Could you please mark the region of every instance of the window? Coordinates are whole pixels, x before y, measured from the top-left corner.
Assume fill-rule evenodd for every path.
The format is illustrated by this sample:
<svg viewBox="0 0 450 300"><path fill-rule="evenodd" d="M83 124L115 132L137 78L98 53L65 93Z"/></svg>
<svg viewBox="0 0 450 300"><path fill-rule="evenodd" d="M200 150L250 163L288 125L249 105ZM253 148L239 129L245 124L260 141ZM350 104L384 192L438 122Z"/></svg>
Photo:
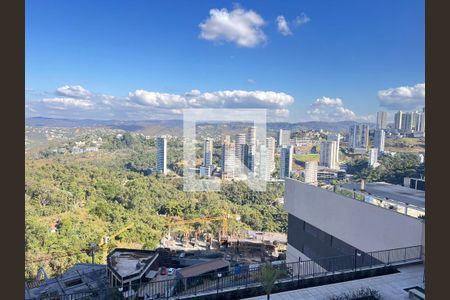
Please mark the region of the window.
<svg viewBox="0 0 450 300"><path fill-rule="evenodd" d="M80 279L82 278L76 278L78 279L69 280L64 282L65 286L68 287L72 287L83 283L84 282Z"/></svg>

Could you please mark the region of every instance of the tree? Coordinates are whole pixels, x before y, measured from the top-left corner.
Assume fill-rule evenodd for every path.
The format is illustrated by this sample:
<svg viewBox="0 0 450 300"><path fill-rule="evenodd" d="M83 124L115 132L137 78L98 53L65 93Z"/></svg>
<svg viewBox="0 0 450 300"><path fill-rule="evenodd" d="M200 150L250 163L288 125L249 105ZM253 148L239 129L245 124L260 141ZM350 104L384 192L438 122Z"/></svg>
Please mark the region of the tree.
<svg viewBox="0 0 450 300"><path fill-rule="evenodd" d="M259 274L258 275L258 280L261 284L264 290L267 295L267 300L269 300L273 287L278 279L283 276L285 272L282 270L273 267L272 263L267 263L262 266Z"/></svg>

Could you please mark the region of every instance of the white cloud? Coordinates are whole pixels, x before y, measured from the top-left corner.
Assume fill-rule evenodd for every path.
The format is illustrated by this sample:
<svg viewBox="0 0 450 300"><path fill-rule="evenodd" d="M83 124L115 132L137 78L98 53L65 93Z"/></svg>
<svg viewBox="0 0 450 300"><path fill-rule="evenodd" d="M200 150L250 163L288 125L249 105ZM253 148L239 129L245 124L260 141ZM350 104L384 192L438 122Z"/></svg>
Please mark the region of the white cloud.
<svg viewBox="0 0 450 300"><path fill-rule="evenodd" d="M253 79L249 78L248 80L247 78L247 82L251 84L255 84L257 82Z"/></svg>
<svg viewBox="0 0 450 300"><path fill-rule="evenodd" d="M381 106L390 109L395 109L414 110L424 106L425 102L425 83L420 83L413 86L403 86L395 88L391 88L384 90L378 91L378 96Z"/></svg>
<svg viewBox="0 0 450 300"><path fill-rule="evenodd" d="M57 94L63 96L75 98L88 98L92 95L91 92L79 85L64 85L64 86L57 88L56 91Z"/></svg>
<svg viewBox="0 0 450 300"><path fill-rule="evenodd" d="M129 93L129 100L140 105L172 109L189 108L266 108L271 109L284 108L292 104L294 101L293 97L285 93L269 91L257 91L229 90L202 93L197 89L183 95L153 92L141 90Z"/></svg>
<svg viewBox="0 0 450 300"><path fill-rule="evenodd" d="M66 97L62 97L60 98L45 98L42 100L42 104L43 103L54 109L63 110L70 108L91 109L94 105L90 100L82 99L78 99Z"/></svg>
<svg viewBox="0 0 450 300"><path fill-rule="evenodd" d="M311 109L306 112L313 121L329 121L327 122L345 121L350 120L350 121L373 122L375 117L370 115L366 116L360 116L356 115L353 111L349 109L344 106L344 102L339 98L324 97L319 98L310 105Z"/></svg>
<svg viewBox="0 0 450 300"><path fill-rule="evenodd" d="M142 90L137 90L128 94L128 98L132 101L140 105L157 107L166 108L183 108L187 105L185 97L175 94L161 93Z"/></svg>
<svg viewBox="0 0 450 300"><path fill-rule="evenodd" d="M292 33L292 31L291 31L287 22L284 16L280 15L281 16L278 16L276 20L277 24L278 30L281 34L285 36L293 34Z"/></svg>
<svg viewBox="0 0 450 300"><path fill-rule="evenodd" d="M310 106L317 107L330 106L334 106L339 107L343 106L343 103L341 99L340 98L336 98L322 97L322 98L315 99L317 100Z"/></svg>
<svg viewBox="0 0 450 300"><path fill-rule="evenodd" d="M301 13L300 16L297 16L294 22L295 25L298 26L308 23L309 23L310 19L305 13Z"/></svg>
<svg viewBox="0 0 450 300"><path fill-rule="evenodd" d="M205 92L195 89L185 93L164 93L140 89L128 93L128 97L119 97L97 93L92 93L90 99L80 99L72 97L47 97L35 100L27 99L26 103L28 116L31 112L34 116L43 116L68 118L79 117L98 119L109 119L113 117L117 119L168 119L179 118L183 108L266 108L269 119L286 117L290 114L288 109L295 99L290 95L282 92L251 90L225 90Z"/></svg>
<svg viewBox="0 0 450 300"><path fill-rule="evenodd" d="M263 43L267 40L266 36L262 29L265 23L264 19L254 11L250 10L245 10L239 7L235 7L231 12L224 8L222 9L211 9L209 18L199 24L201 31L199 37L206 40L220 42L224 41L228 42L232 42L242 47L254 47Z"/></svg>
<svg viewBox="0 0 450 300"><path fill-rule="evenodd" d="M290 111L287 109L276 109L272 110L269 110L268 113L268 118L272 120L281 121L286 121L290 114Z"/></svg>

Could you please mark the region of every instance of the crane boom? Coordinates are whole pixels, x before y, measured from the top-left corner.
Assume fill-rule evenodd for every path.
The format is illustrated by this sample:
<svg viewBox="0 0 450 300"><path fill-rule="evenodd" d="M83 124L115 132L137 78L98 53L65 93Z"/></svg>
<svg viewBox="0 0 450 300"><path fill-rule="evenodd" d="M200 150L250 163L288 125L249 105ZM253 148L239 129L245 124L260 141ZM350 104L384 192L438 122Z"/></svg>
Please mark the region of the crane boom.
<svg viewBox="0 0 450 300"><path fill-rule="evenodd" d="M102 249L103 257L103 259L106 263L106 259L108 252L108 248L109 240L118 236L124 232L134 227L134 223L131 223L118 230L112 234L108 236L103 236L98 245L98 247Z"/></svg>

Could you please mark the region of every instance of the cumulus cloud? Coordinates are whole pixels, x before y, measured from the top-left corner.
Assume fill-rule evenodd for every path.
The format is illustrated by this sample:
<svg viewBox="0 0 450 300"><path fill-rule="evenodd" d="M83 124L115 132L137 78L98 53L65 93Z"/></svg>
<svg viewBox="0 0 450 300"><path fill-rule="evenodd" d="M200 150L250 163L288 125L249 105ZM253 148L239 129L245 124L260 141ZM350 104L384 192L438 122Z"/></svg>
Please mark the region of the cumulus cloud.
<svg viewBox="0 0 450 300"><path fill-rule="evenodd" d="M281 34L285 36L292 35L293 33L291 29L291 27L295 28L307 23L311 20L310 19L305 13L302 13L293 20L288 22L284 16L282 15L278 16L276 19L277 26L278 30Z"/></svg>
<svg viewBox="0 0 450 300"><path fill-rule="evenodd" d="M341 107L343 106L343 102L340 98L336 98L322 97L322 98L315 99L317 100L310 106L317 107L330 106Z"/></svg>
<svg viewBox="0 0 450 300"><path fill-rule="evenodd" d="M59 98L43 98L42 103L46 104L50 107L54 109L65 110L71 108L89 109L93 107L93 103L89 100L83 99L79 99L66 97L63 97Z"/></svg>
<svg viewBox="0 0 450 300"><path fill-rule="evenodd" d="M395 88L391 88L384 90L378 91L378 96L381 106L390 109L395 109L414 110L424 106L425 102L425 83L420 83L413 86L403 86Z"/></svg>
<svg viewBox="0 0 450 300"><path fill-rule="evenodd" d="M59 95L74 98L88 98L92 95L91 92L79 85L65 85L56 89L56 93Z"/></svg>
<svg viewBox="0 0 450 300"><path fill-rule="evenodd" d="M339 98L332 98L324 96L315 100L310 106L310 110L306 112L313 121L327 121L332 122L349 120L354 121L373 122L375 117L370 115L366 116L360 116L356 115L353 111L349 109L344 106L344 102Z"/></svg>
<svg viewBox="0 0 450 300"><path fill-rule="evenodd" d="M281 16L278 16L276 20L277 24L278 31L283 35L285 36L293 34L292 33L292 31L291 31L287 22L284 16L280 15Z"/></svg>
<svg viewBox="0 0 450 300"><path fill-rule="evenodd" d="M254 11L250 10L245 10L239 7L235 7L233 10L229 11L225 8L221 9L212 9L209 11L210 15L205 21L199 24L201 31L199 37L206 40L218 42L231 42L243 47L254 47L263 43L266 42L267 38L262 29L265 23L264 19Z"/></svg>
<svg viewBox="0 0 450 300"><path fill-rule="evenodd" d="M226 90L222 91L208 92L203 93L197 90L193 90L183 95L152 92L142 90L129 93L129 100L140 105L146 106L166 108L170 109L191 108L265 108L272 109L283 108L291 105L294 101L293 97L287 94L281 92L265 91Z"/></svg>
<svg viewBox="0 0 450 300"><path fill-rule="evenodd" d="M297 16L294 22L295 25L298 26L305 24L310 22L310 18L304 13L302 13L298 16Z"/></svg>
<svg viewBox="0 0 450 300"><path fill-rule="evenodd" d="M26 100L28 114L32 113L36 116L63 117L79 117L101 119L107 118L126 119L166 119L179 118L183 108L258 108L267 109L269 119L287 117L289 113L288 107L295 102L291 95L281 92L253 90L224 90L205 92L196 89L183 93L164 93L139 89L128 93L127 97L118 97L106 94L92 93L89 99L85 99L70 97L46 97L38 99L30 99Z"/></svg>
<svg viewBox="0 0 450 300"><path fill-rule="evenodd" d="M132 101L141 105L165 108L182 108L186 107L186 100L182 95L164 93L154 92L142 90L137 90L128 94L128 98Z"/></svg>

